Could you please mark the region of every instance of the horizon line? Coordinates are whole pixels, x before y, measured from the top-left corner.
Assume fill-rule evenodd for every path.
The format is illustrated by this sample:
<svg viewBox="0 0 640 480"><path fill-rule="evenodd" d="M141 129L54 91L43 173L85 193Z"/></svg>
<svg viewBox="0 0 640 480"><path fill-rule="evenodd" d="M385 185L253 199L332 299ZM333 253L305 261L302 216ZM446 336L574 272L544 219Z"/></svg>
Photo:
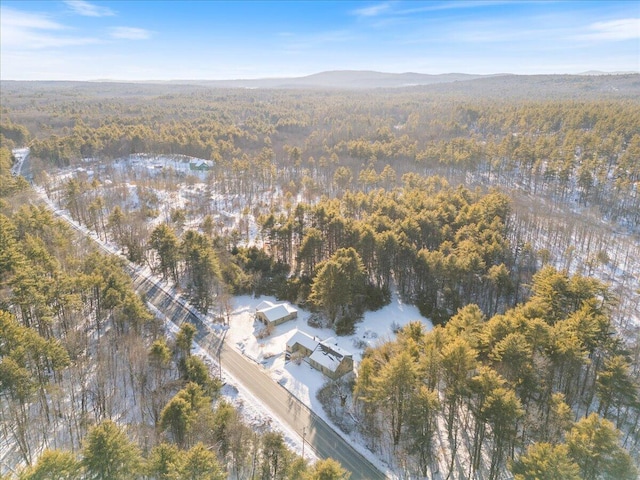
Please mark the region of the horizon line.
<svg viewBox="0 0 640 480"><path fill-rule="evenodd" d="M548 76L563 75L568 76L627 75L640 74L638 70L618 71L589 70L575 73L562 72L544 73L519 73L501 72L481 74L462 72L424 73L414 71L398 72L391 72L372 70L355 70L343 69L341 70L326 70L304 75L292 76L270 76L247 78L179 78L163 79L157 78L135 79L114 78L82 79L44 79L0 78L0 81L33 82L75 82L98 83L117 83L182 82L205 81L211 82L250 81L287 80L297 80L325 74L348 73L357 73L380 74L397 76L408 75L417 75L429 77L434 77L452 75L465 75L478 77L513 76L525 77L530 76Z"/></svg>

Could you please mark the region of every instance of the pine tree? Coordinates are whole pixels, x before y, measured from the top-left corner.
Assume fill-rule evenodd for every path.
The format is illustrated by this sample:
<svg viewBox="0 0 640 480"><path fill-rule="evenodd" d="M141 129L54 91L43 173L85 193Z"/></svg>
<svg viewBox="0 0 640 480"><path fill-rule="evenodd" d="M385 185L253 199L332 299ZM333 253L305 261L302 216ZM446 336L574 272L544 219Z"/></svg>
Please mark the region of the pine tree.
<svg viewBox="0 0 640 480"><path fill-rule="evenodd" d="M173 480L175 471L179 469L183 456L182 452L175 445L166 443L160 443L152 449L146 462L145 469L146 475L157 480Z"/></svg>
<svg viewBox="0 0 640 480"><path fill-rule="evenodd" d="M458 422L460 406L469 389L471 374L476 365L476 351L470 347L467 341L459 337L442 347L441 354L442 378L444 382L443 405L446 415L446 427L451 450L451 459L449 467L450 474L452 472L456 455L457 455L459 428Z"/></svg>
<svg viewBox="0 0 640 480"><path fill-rule="evenodd" d="M150 243L151 248L155 250L159 258L160 262L159 269L164 279L171 278L174 282L178 282L178 263L180 256L178 239L173 229L168 225L163 223L159 225L151 232Z"/></svg>
<svg viewBox="0 0 640 480"><path fill-rule="evenodd" d="M82 465L73 453L67 451L53 450L45 450L40 456L36 464L23 470L19 476L19 480L82 480L81 469Z"/></svg>
<svg viewBox="0 0 640 480"><path fill-rule="evenodd" d="M141 457L139 450L127 437L123 431L112 420L106 420L89 430L82 451L82 463L85 468L87 479L96 480L124 480L137 478L140 467Z"/></svg>
<svg viewBox="0 0 640 480"><path fill-rule="evenodd" d="M215 454L206 447L202 443L198 443L187 452L179 467L178 474L172 477L181 480L225 480L227 477L220 466Z"/></svg>
<svg viewBox="0 0 640 480"><path fill-rule="evenodd" d="M291 459L291 454L287 448L282 434L274 432L266 432L262 438L262 448L261 473L259 478L263 480L278 480L287 478L287 471L289 467Z"/></svg>
<svg viewBox="0 0 640 480"><path fill-rule="evenodd" d="M583 418L574 425L567 435L566 440L570 455L578 465L582 476L583 480L616 479L633 480L637 478L638 472L634 466L627 452L621 448L618 442L620 433L610 421L600 418L595 412Z"/></svg>
<svg viewBox="0 0 640 480"><path fill-rule="evenodd" d="M406 422L412 396L416 387L416 366L410 354L405 350L391 358L389 362L383 366L375 382L375 397L378 403L387 414L384 416L388 422L394 448L398 446L401 439L403 427Z"/></svg>
<svg viewBox="0 0 640 480"><path fill-rule="evenodd" d="M429 466L434 462L434 438L437 431L437 417L439 410L439 401L437 392L429 389L423 385L415 392L410 400L406 431L410 445L409 452L417 456L421 475L428 478L428 472Z"/></svg>
<svg viewBox="0 0 640 480"><path fill-rule="evenodd" d="M163 430L168 430L171 434L174 441L181 447L185 447L192 443L196 432L209 431L210 427L207 417L211 410L210 406L211 402L211 398L206 395L202 387L196 383L190 382L171 399L162 411L160 418L160 424Z"/></svg>
<svg viewBox="0 0 640 480"><path fill-rule="evenodd" d="M219 261L216 253L212 245L207 237L193 230L189 230L185 234L180 247L182 255L184 259L188 285L194 304L201 312L206 313L213 304L215 297L219 293L221 276Z"/></svg>
<svg viewBox="0 0 640 480"><path fill-rule="evenodd" d="M344 469L342 467L339 462L338 462L333 459L329 458L322 460L318 460L303 477L304 480L349 480L351 474Z"/></svg>
<svg viewBox="0 0 640 480"><path fill-rule="evenodd" d="M318 266L317 273L312 285L310 300L326 312L332 325L345 314L348 310L358 299L358 295L362 293L365 282L365 271L360 257L354 248L338 249L330 259Z"/></svg>
<svg viewBox="0 0 640 480"><path fill-rule="evenodd" d="M195 420L195 414L189 402L184 398L176 396L168 402L162 411L160 417L160 424L163 430L168 430L171 434L173 441L180 446L185 446L187 435L191 428Z"/></svg>
<svg viewBox="0 0 640 480"><path fill-rule="evenodd" d="M603 417L607 417L611 408L614 410L613 414L616 419L620 419L621 409L638 403L638 381L633 379L631 375L629 362L622 356L616 355L611 358L606 360L604 368L599 375L596 384L596 390L600 401L598 411Z"/></svg>

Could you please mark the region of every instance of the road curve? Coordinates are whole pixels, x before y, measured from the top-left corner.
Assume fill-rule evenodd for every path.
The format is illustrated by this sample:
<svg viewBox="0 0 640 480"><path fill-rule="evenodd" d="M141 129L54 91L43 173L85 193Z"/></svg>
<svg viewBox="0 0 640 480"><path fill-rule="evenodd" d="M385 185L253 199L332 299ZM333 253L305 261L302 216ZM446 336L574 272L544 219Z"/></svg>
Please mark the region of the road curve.
<svg viewBox="0 0 640 480"><path fill-rule="evenodd" d="M177 325L187 320L197 328L195 341L214 358L219 358L223 369L244 386L255 398L259 399L278 420L292 431L304 438L307 446L311 447L319 458L333 458L341 463L344 468L351 472L351 480L385 480L386 476L327 424L324 420L314 413L309 408L271 378L262 367L244 356L228 344L205 324L198 313L172 292L164 287L159 281L131 264L127 264L127 270L133 280L136 291ZM74 229L95 241L103 251L113 254L112 250L94 237L87 235L87 231L56 211L48 201L48 206Z"/></svg>

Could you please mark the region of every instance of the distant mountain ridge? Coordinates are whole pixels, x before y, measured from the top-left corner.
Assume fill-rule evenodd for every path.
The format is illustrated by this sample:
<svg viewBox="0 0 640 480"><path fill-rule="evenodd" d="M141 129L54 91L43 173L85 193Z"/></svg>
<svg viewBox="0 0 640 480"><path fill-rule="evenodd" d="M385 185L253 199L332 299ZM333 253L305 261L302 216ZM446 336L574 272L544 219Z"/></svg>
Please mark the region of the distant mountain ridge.
<svg viewBox="0 0 640 480"><path fill-rule="evenodd" d="M500 82L508 79L512 82L534 82L551 79L577 79L587 77L635 76L639 72L612 72L590 71L577 74L555 74L519 75L507 73L487 74L448 73L444 74L425 74L412 72L400 73L392 73L363 70L335 70L322 72L300 77L263 78L259 79L203 80L173 80L165 82L135 82L139 83L154 83L192 85L211 87L227 88L268 89L294 89L298 88L313 89L345 89L349 90L416 87L446 84L458 84L476 80L492 82Z"/></svg>
<svg viewBox="0 0 640 480"><path fill-rule="evenodd" d="M408 92L422 92L437 95L453 95L463 98L488 98L499 100L523 98L540 100L626 97L635 101L640 97L640 73L622 72L611 73L597 72L586 72L582 74L524 75L507 74L479 75L456 73L432 75L409 72L400 74L365 71L330 71L296 78L247 79L231 80L113 81L29 81L0 80L3 95L19 95L27 91L49 90L70 91L75 95L86 94L114 97L169 95L185 91L227 90L232 89L334 91L364 92L377 90L386 94Z"/></svg>
<svg viewBox="0 0 640 480"><path fill-rule="evenodd" d="M438 74L434 75L411 72L401 73L389 73L373 71L347 70L335 70L322 72L301 77L252 79L220 80L173 80L167 83L239 88L329 88L352 89L389 88L398 88L410 86L417 86L473 80L478 78L491 77L497 75L481 75L458 73Z"/></svg>

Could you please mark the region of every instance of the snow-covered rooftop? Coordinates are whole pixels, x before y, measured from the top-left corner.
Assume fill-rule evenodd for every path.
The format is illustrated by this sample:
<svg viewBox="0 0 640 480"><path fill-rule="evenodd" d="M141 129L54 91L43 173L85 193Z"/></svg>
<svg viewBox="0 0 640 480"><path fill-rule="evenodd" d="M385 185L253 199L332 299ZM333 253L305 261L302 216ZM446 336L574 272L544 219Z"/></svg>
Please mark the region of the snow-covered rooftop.
<svg viewBox="0 0 640 480"><path fill-rule="evenodd" d="M297 310L290 305L286 303L282 304L274 305L270 307L258 310L257 311L261 313L266 317L269 322L273 322L278 320L292 313L297 313Z"/></svg>
<svg viewBox="0 0 640 480"><path fill-rule="evenodd" d="M332 350L330 346L326 346L320 343L310 356L309 359L314 361L319 364L329 369L330 371L335 372L339 366L342 360L343 356L338 354Z"/></svg>
<svg viewBox="0 0 640 480"><path fill-rule="evenodd" d="M293 336L288 340L286 344L288 347L292 347L297 344L299 344L307 349L311 351L315 350L319 342L316 338L309 335L299 330L296 330Z"/></svg>
<svg viewBox="0 0 640 480"><path fill-rule="evenodd" d="M256 306L256 312L259 311L267 309L275 306L275 304L269 301L265 300L264 300Z"/></svg>
<svg viewBox="0 0 640 480"><path fill-rule="evenodd" d="M353 355L348 351L338 346L336 342L335 338L332 337L320 342L322 345L329 348L342 357L349 356Z"/></svg>
<svg viewBox="0 0 640 480"><path fill-rule="evenodd" d="M309 359L324 367L328 368L330 371L335 372L339 366L343 358L352 356L351 353L341 348L335 344L335 339L332 338L322 341L302 331L297 330L286 343L287 347L292 347L298 344L304 347L312 352Z"/></svg>

